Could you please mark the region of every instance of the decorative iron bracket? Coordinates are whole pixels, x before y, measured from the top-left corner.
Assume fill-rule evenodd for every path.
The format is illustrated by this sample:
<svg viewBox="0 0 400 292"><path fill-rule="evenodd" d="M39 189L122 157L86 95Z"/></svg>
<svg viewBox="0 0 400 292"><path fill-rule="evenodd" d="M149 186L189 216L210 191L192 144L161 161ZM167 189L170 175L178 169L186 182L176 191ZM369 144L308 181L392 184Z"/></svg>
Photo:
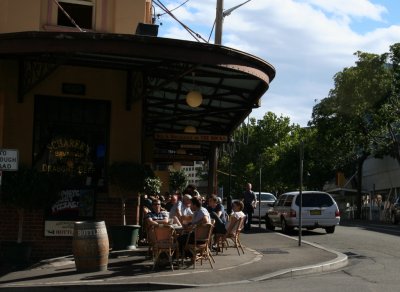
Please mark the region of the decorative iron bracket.
<svg viewBox="0 0 400 292"><path fill-rule="evenodd" d="M135 102L141 99L143 96L145 85L144 86L145 80L142 72L135 71L129 70L127 73L127 78L126 85L127 89L126 98L126 110L129 111L131 110L131 105Z"/></svg>
<svg viewBox="0 0 400 292"><path fill-rule="evenodd" d="M19 61L19 69L18 92L18 102L22 103L26 94L31 91L34 87L47 78L52 73L58 68L59 64L53 63L39 62L41 61L25 60L24 59Z"/></svg>

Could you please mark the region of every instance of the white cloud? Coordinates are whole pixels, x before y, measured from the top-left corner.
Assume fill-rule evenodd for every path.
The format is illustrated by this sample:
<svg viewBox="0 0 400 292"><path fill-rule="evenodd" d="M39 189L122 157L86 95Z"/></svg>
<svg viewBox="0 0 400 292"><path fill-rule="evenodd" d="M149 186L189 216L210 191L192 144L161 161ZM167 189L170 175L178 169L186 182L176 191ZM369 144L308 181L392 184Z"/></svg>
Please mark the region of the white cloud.
<svg viewBox="0 0 400 292"><path fill-rule="evenodd" d="M333 76L344 68L354 65L355 57L353 53L359 50L374 53L383 53L389 51L389 46L397 42L400 34L400 26L390 26L382 23L382 16L388 12L384 7L367 0L252 0L225 18L223 28L223 44L255 55L266 60L276 68L277 73L262 101L262 107L254 111L252 115L261 118L266 111L272 111L278 115L290 116L292 122L305 126L310 118L314 100L326 97L333 85ZM215 17L215 0L191 0L183 7L172 12L180 19L194 30L200 32L207 40ZM163 17L163 25L160 29L162 36L193 40L184 30L175 23ZM358 23L371 20L380 27L361 34L352 29L352 23L355 19ZM224 0L225 8L230 8L245 1L243 0ZM174 2L169 8L175 7L183 1L163 1Z"/></svg>

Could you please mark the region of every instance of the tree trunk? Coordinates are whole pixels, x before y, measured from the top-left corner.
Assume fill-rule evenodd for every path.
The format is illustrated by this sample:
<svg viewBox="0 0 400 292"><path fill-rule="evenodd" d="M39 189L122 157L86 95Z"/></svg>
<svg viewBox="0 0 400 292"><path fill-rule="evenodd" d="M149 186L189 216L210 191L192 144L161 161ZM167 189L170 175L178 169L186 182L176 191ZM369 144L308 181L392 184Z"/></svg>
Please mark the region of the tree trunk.
<svg viewBox="0 0 400 292"><path fill-rule="evenodd" d="M137 194L137 200L136 204L137 202L136 209L136 218L135 223L136 225L140 225L141 221L140 223L140 214L141 202L141 198L140 194Z"/></svg>
<svg viewBox="0 0 400 292"><path fill-rule="evenodd" d="M24 215L24 210L23 208L19 208L18 210L17 208L18 218L18 233L17 242L20 243L22 242L23 227Z"/></svg>
<svg viewBox="0 0 400 292"><path fill-rule="evenodd" d="M365 160L367 157L368 156L364 154L358 159L357 164L357 203L356 201L357 209L356 218L361 219L362 209L362 178L363 164Z"/></svg>
<svg viewBox="0 0 400 292"><path fill-rule="evenodd" d="M126 223L126 203L124 199L121 199L121 209L122 219L122 223L125 227Z"/></svg>

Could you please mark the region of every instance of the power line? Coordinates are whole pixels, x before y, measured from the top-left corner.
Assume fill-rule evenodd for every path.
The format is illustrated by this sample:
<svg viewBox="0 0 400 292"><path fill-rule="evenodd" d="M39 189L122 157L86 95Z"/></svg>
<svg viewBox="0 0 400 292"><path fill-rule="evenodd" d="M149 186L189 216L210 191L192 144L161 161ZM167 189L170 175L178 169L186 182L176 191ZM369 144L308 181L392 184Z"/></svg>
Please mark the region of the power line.
<svg viewBox="0 0 400 292"><path fill-rule="evenodd" d="M160 0L155 0L154 4L156 5L166 13L169 15L181 25L193 38L199 42L201 40L207 43L209 42L202 37L202 36L191 29L186 25L179 20L164 4L162 4Z"/></svg>
<svg viewBox="0 0 400 292"><path fill-rule="evenodd" d="M171 12L178 9L179 8L184 5L189 1L191 0L186 0L186 1L182 3L178 6L170 10L169 11ZM157 14L157 18L158 17L162 16L168 13L166 12L165 12L161 14Z"/></svg>

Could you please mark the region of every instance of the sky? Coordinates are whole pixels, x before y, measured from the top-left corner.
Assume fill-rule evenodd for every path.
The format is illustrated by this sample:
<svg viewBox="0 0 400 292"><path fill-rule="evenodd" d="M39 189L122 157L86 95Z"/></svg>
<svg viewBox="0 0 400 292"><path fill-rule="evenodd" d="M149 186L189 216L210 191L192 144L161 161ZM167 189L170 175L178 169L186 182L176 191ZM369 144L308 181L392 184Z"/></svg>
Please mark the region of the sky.
<svg viewBox="0 0 400 292"><path fill-rule="evenodd" d="M275 67L277 75L262 98L261 107L252 111L251 117L262 119L265 113L270 111L279 116L289 117L291 122L305 127L311 118L313 106L328 95L333 86L334 75L347 67L354 66L356 59L354 53L358 51L381 54L389 51L390 46L400 41L400 0L251 0L224 18L222 40L222 45L240 50L263 59ZM210 43L214 43L214 34L210 36L215 18L216 0L158 0L171 10L186 2L185 4L172 12L180 21L202 36L206 40L210 39ZM167 15L155 5L155 14L160 14L155 22L160 25L158 37L163 37L196 41L178 22ZM244 0L224 0L224 10L229 9L246 1Z"/></svg>

